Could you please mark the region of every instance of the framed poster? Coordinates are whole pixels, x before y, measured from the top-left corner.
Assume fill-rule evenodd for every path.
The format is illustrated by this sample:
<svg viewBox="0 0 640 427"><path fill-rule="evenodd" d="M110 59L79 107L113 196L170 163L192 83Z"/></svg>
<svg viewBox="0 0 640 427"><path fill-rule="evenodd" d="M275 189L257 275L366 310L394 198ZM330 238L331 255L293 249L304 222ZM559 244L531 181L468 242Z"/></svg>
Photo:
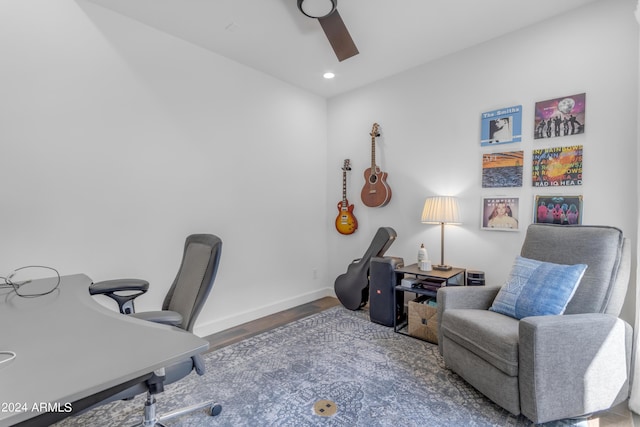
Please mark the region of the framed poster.
<svg viewBox="0 0 640 427"><path fill-rule="evenodd" d="M534 139L552 138L557 137L580 134L585 132L585 123L586 93L583 93L537 102L535 106Z"/></svg>
<svg viewBox="0 0 640 427"><path fill-rule="evenodd" d="M483 154L482 165L482 188L488 188L513 187L522 187L523 183L523 161L524 151L513 151L511 152L489 153Z"/></svg>
<svg viewBox="0 0 640 427"><path fill-rule="evenodd" d="M537 187L570 186L582 185L582 171L583 149L583 145L575 145L577 146L560 147L540 149L533 150L532 163L532 186Z"/></svg>
<svg viewBox="0 0 640 427"><path fill-rule="evenodd" d="M482 197L482 208L481 229L488 230L515 231L519 230L519 197Z"/></svg>
<svg viewBox="0 0 640 427"><path fill-rule="evenodd" d="M535 196L534 209L534 223L548 223L566 225L582 224L583 200L583 196L569 196L547 195L543 196L539 195Z"/></svg>
<svg viewBox="0 0 640 427"><path fill-rule="evenodd" d="M488 146L508 143L521 142L522 110L522 105L509 107L482 113L481 118L481 146Z"/></svg>

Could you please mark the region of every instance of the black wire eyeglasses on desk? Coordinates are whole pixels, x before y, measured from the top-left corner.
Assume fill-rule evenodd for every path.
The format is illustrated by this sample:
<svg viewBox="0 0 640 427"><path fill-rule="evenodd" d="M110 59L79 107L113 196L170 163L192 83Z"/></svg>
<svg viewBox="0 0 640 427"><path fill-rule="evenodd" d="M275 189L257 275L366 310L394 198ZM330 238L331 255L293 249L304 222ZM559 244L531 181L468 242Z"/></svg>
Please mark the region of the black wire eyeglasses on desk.
<svg viewBox="0 0 640 427"><path fill-rule="evenodd" d="M0 289L12 289L18 297L29 298L40 297L51 293L58 289L61 279L58 271L54 268L46 266L36 265L31 265L18 268L5 277L0 276Z"/></svg>

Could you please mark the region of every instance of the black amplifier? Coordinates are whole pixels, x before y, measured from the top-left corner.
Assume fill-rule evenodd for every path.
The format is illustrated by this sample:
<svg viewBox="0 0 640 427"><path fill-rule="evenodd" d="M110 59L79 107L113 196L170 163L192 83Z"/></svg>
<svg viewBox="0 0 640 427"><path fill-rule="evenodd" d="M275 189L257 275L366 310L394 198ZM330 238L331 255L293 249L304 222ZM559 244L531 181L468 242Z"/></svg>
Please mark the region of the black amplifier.
<svg viewBox="0 0 640 427"><path fill-rule="evenodd" d="M484 286L485 284L485 275L483 271L468 270L467 273L467 286Z"/></svg>

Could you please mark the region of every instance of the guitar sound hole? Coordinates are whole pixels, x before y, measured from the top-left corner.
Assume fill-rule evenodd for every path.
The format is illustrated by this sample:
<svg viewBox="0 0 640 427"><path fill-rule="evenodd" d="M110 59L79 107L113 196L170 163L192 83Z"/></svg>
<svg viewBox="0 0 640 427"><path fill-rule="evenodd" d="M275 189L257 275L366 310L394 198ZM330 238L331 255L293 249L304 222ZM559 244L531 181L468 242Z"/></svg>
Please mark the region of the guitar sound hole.
<svg viewBox="0 0 640 427"><path fill-rule="evenodd" d="M375 184L377 181L377 176L375 175L370 175L369 180L369 181L371 184Z"/></svg>

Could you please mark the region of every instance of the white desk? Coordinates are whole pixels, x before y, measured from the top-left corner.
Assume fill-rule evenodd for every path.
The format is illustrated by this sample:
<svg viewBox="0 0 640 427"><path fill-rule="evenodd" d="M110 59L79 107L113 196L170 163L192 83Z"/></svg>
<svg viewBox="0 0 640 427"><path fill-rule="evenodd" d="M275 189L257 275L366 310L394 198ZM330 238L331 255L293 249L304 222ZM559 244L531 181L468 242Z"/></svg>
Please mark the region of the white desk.
<svg viewBox="0 0 640 427"><path fill-rule="evenodd" d="M7 290L0 290L0 349L16 352L16 359L0 364L0 426L9 426L25 421L34 425L47 425L41 416L49 408L64 415L76 403L98 393L144 376L157 369L202 352L208 348L208 342L190 333L168 326L156 324L129 317L103 307L92 299L87 291L92 279L82 274L62 277L59 289L48 295L35 298L22 298Z"/></svg>

